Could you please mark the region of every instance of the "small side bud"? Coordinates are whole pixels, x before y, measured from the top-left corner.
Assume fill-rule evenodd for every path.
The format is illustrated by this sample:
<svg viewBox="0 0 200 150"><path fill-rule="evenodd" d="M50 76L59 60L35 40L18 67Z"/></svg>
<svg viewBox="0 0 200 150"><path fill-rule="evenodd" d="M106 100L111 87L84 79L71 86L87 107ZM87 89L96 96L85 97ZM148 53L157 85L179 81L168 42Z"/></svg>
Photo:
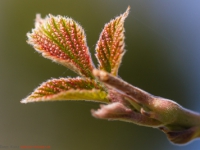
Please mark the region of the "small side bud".
<svg viewBox="0 0 200 150"><path fill-rule="evenodd" d="M106 119L116 119L123 116L124 115L130 114L131 113L131 109L126 108L125 106L118 102L114 102L116 103L112 103L107 105L100 105L100 109L96 110L97 111L92 110L92 115L97 118Z"/></svg>
<svg viewBox="0 0 200 150"><path fill-rule="evenodd" d="M183 130L175 131L165 130L164 128L160 128L167 136L170 141L176 144L185 144L189 142L198 137L199 137L199 127L191 127L191 128Z"/></svg>

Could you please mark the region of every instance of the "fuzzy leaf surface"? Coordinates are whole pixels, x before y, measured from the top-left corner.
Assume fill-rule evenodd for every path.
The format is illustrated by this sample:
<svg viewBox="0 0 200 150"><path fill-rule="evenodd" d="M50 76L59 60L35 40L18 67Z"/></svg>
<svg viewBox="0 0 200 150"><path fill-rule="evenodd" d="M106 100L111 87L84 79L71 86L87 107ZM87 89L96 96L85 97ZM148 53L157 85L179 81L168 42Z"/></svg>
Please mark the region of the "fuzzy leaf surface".
<svg viewBox="0 0 200 150"><path fill-rule="evenodd" d="M84 100L102 102L108 102L107 98L107 94L106 92L100 84L95 81L90 79L82 78L61 78L59 79L53 79L41 84L31 95L21 101L23 103L33 102L42 101L62 100Z"/></svg>
<svg viewBox="0 0 200 150"><path fill-rule="evenodd" d="M92 71L94 67L86 41L86 37L83 28L76 22L72 19L67 17L49 15L45 19L41 19L39 15L37 15L35 26L35 29L32 30L32 33L27 33L28 39L28 43L32 45L35 49L45 57L63 65L77 73L82 76L93 78Z"/></svg>
<svg viewBox="0 0 200 150"><path fill-rule="evenodd" d="M125 13L124 13L112 20L104 26L104 28L100 35L100 37L97 43L96 48L96 56L98 60L99 64L99 69L102 70L106 71L116 76L118 73L118 69L122 60L122 58L125 52L124 47L125 46L124 41L124 23L125 19L128 15L130 7L128 7Z"/></svg>

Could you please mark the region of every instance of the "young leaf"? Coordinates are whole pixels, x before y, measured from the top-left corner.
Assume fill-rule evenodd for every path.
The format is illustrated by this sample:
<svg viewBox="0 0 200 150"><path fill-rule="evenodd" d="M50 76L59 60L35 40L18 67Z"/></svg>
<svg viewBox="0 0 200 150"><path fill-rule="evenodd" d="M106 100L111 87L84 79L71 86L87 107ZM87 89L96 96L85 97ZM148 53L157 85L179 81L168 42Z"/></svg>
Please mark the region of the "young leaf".
<svg viewBox="0 0 200 150"><path fill-rule="evenodd" d="M93 101L108 102L107 97L106 99L107 94L103 88L102 86L101 86L93 80L89 79L77 78L62 78L58 79L53 79L48 81L44 83L40 86L29 96L20 102L24 103L42 101L62 100L84 100Z"/></svg>
<svg viewBox="0 0 200 150"><path fill-rule="evenodd" d="M130 7L128 7L125 13L124 13L112 20L107 24L105 25L103 30L100 35L100 37L96 46L96 56L99 62L99 69L106 71L116 76L118 72L118 69L125 51L124 48L124 21L126 17L127 17L129 13Z"/></svg>
<svg viewBox="0 0 200 150"><path fill-rule="evenodd" d="M84 31L81 26L72 19L70 18L59 16L53 17L55 16L50 15L45 18L46 19L41 19L40 16L37 16L35 25L35 29L32 30L32 33L27 34L28 38L27 42L33 46L38 52L42 53L43 56L63 65L74 71L80 75L87 77L93 78L92 71L94 67L86 42L86 37Z"/></svg>

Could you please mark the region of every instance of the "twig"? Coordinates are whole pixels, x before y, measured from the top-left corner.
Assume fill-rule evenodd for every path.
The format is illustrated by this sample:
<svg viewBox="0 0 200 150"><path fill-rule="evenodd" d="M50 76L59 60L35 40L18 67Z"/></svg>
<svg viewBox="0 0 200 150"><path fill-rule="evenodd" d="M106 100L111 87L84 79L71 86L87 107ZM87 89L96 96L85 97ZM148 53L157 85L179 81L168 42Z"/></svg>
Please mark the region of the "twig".
<svg viewBox="0 0 200 150"><path fill-rule="evenodd" d="M119 91L130 97L141 106L140 112L142 115L158 121L162 123L160 125L158 128L164 132L165 133L166 133L169 139L170 140L175 143L182 144L190 141L193 139L200 137L200 114L198 113L184 108L175 102L161 97L154 96L134 86L133 86L119 78L112 75L106 72L95 69L93 72L94 76L107 85L110 86L118 91ZM146 126L149 126L148 122ZM151 126L154 127L156 126Z"/></svg>

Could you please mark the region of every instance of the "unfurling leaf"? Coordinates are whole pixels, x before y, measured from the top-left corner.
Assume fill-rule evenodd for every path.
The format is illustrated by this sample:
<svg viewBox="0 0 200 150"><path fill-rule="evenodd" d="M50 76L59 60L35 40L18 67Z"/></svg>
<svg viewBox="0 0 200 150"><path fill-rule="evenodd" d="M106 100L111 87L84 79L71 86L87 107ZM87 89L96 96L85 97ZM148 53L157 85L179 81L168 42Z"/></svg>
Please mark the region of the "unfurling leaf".
<svg viewBox="0 0 200 150"><path fill-rule="evenodd" d="M42 101L62 100L86 100L91 101L108 102L107 95L106 91L105 91L101 85L95 81L90 79L76 78L62 78L58 79L53 79L48 81L44 83L40 86L29 96L20 102L24 103Z"/></svg>
<svg viewBox="0 0 200 150"><path fill-rule="evenodd" d="M125 13L119 16L112 20L107 24L104 27L103 31L101 32L99 40L96 46L96 56L99 62L99 69L106 71L116 76L118 72L118 69L122 59L124 52L125 52L124 47L124 21L125 19L128 15L130 7L128 7Z"/></svg>
<svg viewBox="0 0 200 150"><path fill-rule="evenodd" d="M33 46L38 52L42 53L43 56L63 65L74 71L80 75L87 77L93 78L92 71L94 67L86 42L86 37L83 28L77 23L72 19L70 18L59 16L53 17L55 16L50 15L45 18L46 19L41 19L39 15L36 19L35 27L36 28L31 31L33 32L27 34L28 38L27 42Z"/></svg>

